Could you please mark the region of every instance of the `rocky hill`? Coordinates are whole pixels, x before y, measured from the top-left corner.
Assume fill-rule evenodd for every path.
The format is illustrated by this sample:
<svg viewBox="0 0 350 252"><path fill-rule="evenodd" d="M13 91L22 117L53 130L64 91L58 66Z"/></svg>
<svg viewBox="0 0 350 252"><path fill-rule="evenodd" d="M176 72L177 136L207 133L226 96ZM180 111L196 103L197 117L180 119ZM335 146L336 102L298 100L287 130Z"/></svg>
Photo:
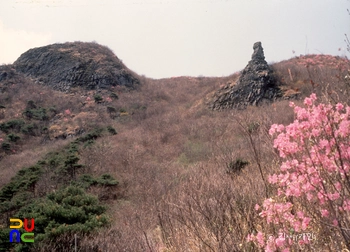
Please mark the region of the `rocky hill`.
<svg viewBox="0 0 350 252"><path fill-rule="evenodd" d="M113 86L124 86L129 89L134 89L138 87L140 82L137 77L137 75L127 68L115 54L109 49L96 43L71 42L60 44L54 44L42 47L31 49L24 53L14 62L13 66L16 71L32 78L39 83L50 86L55 89L65 92L69 91L73 87L83 87L87 89L94 90L107 88ZM6 76L6 73L1 74Z"/></svg>
<svg viewBox="0 0 350 252"><path fill-rule="evenodd" d="M228 85L224 87L216 93L210 106L213 110L219 110L227 108L244 108L249 105L258 105L264 101L272 101L282 96L281 90L278 87L272 70L266 62L261 42L256 42L253 47L254 51L251 59L248 64L242 72L238 81L235 85Z"/></svg>

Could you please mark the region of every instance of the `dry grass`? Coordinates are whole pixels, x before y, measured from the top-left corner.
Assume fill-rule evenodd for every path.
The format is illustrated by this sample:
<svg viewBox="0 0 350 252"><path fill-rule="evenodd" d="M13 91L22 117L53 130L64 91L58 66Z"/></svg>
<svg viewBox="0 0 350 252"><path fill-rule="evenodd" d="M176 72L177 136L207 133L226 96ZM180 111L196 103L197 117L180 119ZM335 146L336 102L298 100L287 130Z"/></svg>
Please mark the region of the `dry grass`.
<svg viewBox="0 0 350 252"><path fill-rule="evenodd" d="M1 177L0 183L0 187L4 186L5 184L9 182L12 177L21 169L24 167L28 167L35 164L47 153L61 148L68 143L63 140L56 140L58 141L48 143L44 145L40 143L40 141L31 139L31 143L32 147L19 152L15 154L5 156L1 161L0 177Z"/></svg>

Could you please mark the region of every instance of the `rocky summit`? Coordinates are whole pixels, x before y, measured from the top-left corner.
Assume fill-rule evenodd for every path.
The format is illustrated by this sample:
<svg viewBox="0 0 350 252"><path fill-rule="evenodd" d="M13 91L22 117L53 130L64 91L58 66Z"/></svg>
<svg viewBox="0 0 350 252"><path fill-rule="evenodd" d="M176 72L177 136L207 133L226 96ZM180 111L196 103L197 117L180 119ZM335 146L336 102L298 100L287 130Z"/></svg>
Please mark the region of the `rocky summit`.
<svg viewBox="0 0 350 252"><path fill-rule="evenodd" d="M32 78L39 83L50 86L55 89L60 91L67 92L74 87L81 87L92 90L96 90L106 88L113 86L123 86L129 89L135 89L140 83L136 74L129 70L113 52L108 48L95 43L75 42L69 42L61 44L54 44L42 47L31 49L24 53L14 62L13 66L16 71Z"/></svg>
<svg viewBox="0 0 350 252"><path fill-rule="evenodd" d="M253 44L254 51L251 59L248 64L242 72L236 84L234 85L227 85L215 93L212 102L210 103L210 107L215 110L220 110L230 108L244 109L249 105L258 105L266 101L273 101L282 96L282 92L277 85L273 72L265 60L263 48L260 41Z"/></svg>

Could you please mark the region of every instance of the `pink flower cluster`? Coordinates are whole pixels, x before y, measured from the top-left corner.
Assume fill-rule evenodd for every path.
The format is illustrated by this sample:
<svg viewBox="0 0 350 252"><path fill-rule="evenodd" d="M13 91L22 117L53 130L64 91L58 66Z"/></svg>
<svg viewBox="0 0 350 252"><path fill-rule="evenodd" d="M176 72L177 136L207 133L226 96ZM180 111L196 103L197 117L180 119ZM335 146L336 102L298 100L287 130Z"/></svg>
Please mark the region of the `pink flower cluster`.
<svg viewBox="0 0 350 252"><path fill-rule="evenodd" d="M293 103L289 105L294 108L295 118L294 122L287 126L281 125L272 125L269 132L272 135L276 135L274 146L279 152L282 162L280 169L280 173L269 176L269 182L278 186L277 195L264 201L260 215L266 219L267 224L280 227L282 232L287 232L292 229L298 232L312 228L312 219L306 215L306 205L301 202L311 202L314 210L314 216L318 216L329 226L349 225L350 205L349 191L350 187L350 107L339 103L333 106L324 104L315 105L317 95L313 94L304 100L305 108L299 107ZM272 236L263 240L259 234L251 235L247 239L256 243L267 251L274 251L278 250L289 251L293 243L289 241L281 241L280 237ZM261 208L256 205L256 209ZM304 241L306 245L308 241Z"/></svg>
<svg viewBox="0 0 350 252"><path fill-rule="evenodd" d="M343 71L347 69L349 64L349 60L346 58L341 58L329 55L306 55L304 56L298 57L298 61L297 64L307 67L312 66L335 68L340 70Z"/></svg>
<svg viewBox="0 0 350 252"><path fill-rule="evenodd" d="M112 99L109 97L104 97L104 100L108 102L112 102Z"/></svg>

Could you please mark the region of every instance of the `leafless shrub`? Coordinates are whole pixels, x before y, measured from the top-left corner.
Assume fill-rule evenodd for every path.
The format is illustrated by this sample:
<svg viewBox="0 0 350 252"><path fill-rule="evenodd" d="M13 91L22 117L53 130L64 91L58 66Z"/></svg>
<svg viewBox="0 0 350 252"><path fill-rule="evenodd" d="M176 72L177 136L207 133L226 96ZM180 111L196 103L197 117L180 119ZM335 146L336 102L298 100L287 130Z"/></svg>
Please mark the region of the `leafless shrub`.
<svg viewBox="0 0 350 252"><path fill-rule="evenodd" d="M232 181L223 170L217 170L214 166L198 164L192 171L185 175L178 186L176 192L169 192L158 206L158 217L159 225L162 231L163 239L168 248L174 251L253 251L253 248L247 247L245 243L245 239L248 233L256 229L256 224L253 220L256 214L254 209L255 201L263 196L259 188L262 186L261 182L255 181L250 181L238 176L235 181ZM258 194L245 194L246 190L252 190Z"/></svg>

